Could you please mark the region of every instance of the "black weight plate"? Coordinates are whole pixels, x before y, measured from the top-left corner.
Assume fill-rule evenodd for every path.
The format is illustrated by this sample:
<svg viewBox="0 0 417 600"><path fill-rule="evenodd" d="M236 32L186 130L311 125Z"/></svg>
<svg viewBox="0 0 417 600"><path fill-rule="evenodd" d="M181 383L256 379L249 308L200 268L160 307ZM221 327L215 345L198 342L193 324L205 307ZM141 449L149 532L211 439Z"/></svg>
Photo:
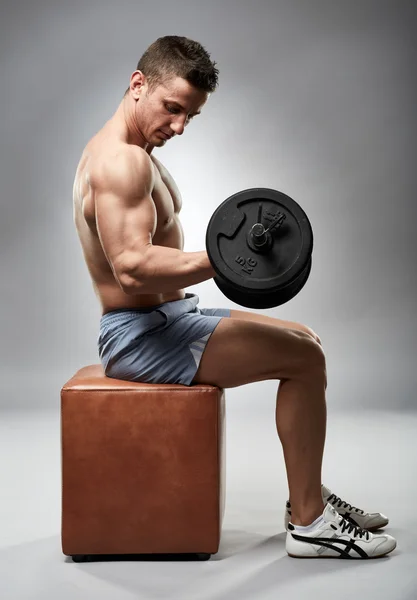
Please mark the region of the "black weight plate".
<svg viewBox="0 0 417 600"><path fill-rule="evenodd" d="M291 283L279 290L268 293L257 293L254 291L246 291L246 293L229 284L219 277L214 278L215 283L226 297L236 303L247 308L258 309L264 309L271 308L282 305L290 300L298 294L304 286L310 274L312 263L311 256L307 265L303 271Z"/></svg>
<svg viewBox="0 0 417 600"><path fill-rule="evenodd" d="M281 289L288 285L304 271L311 256L313 245L313 235L311 225L304 211L295 201L285 194L268 188L252 188L233 195L224 201L214 212L207 227L206 240L207 252L212 265L218 276L225 284L243 292L270 293ZM284 223L270 232L272 237L272 246L267 253L260 253L249 246L247 239L252 226L258 221L259 204L262 204L262 222L266 229L280 212L286 216Z"/></svg>

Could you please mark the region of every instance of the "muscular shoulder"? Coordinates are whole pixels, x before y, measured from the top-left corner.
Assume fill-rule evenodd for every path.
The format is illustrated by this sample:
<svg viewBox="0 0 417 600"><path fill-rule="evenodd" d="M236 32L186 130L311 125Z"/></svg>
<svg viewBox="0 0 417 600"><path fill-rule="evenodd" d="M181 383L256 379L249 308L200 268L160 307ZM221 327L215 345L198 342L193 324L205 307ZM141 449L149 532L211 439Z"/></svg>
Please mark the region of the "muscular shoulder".
<svg viewBox="0 0 417 600"><path fill-rule="evenodd" d="M120 143L112 148L104 150L91 161L89 171L89 182L92 187L96 189L110 189L116 192L121 191L129 190L131 194L140 193L145 191L151 192L154 185L154 169L149 155L140 147Z"/></svg>

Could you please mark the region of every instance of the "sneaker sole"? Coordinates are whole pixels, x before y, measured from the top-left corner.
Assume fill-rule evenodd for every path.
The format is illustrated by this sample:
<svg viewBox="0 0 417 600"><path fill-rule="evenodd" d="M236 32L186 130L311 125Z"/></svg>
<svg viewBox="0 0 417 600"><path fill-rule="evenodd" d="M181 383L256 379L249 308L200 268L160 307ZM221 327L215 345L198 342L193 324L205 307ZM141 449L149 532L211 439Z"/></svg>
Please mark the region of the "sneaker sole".
<svg viewBox="0 0 417 600"><path fill-rule="evenodd" d="M340 556L334 556L318 555L314 556L300 555L294 555L287 553L291 558L313 559L320 558L332 559L347 560L369 560L378 558L382 558L386 556L396 549L396 545L393 549L383 554L372 556L366 558L358 557L345 558Z"/></svg>

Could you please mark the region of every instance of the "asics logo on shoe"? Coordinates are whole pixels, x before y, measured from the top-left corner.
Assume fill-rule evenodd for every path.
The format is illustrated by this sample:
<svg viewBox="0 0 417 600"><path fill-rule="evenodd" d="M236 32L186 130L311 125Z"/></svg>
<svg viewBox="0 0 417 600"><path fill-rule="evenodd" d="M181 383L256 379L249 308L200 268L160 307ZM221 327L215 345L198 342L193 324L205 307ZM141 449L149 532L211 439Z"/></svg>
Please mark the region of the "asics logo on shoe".
<svg viewBox="0 0 417 600"><path fill-rule="evenodd" d="M319 549L319 553L323 552L326 547L337 552L341 555L341 558L351 559L356 558L349 553L354 550L361 558L369 558L366 552L352 540L348 540L323 538L314 538L291 533L292 536L295 540L316 545L322 548L321 552ZM345 549L338 547L337 544L345 545Z"/></svg>

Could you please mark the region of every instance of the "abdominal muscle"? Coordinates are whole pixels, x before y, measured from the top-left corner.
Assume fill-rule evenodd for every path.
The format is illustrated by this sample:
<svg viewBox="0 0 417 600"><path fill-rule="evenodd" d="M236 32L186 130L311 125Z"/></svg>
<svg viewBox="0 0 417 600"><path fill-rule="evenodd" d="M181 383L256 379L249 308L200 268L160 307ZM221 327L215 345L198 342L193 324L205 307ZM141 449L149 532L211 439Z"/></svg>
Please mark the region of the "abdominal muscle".
<svg viewBox="0 0 417 600"><path fill-rule="evenodd" d="M110 282L106 284L93 282L93 286L96 294L101 304L102 311L102 315L115 310L126 308L136 309L152 307L160 305L166 302L182 299L185 297L185 290L180 290L163 294L143 294L127 295L121 290L117 283Z"/></svg>
<svg viewBox="0 0 417 600"><path fill-rule="evenodd" d="M101 285L94 283L95 292L101 303L102 311L102 315L117 309L126 308L137 309L157 306L170 301L182 299L186 296L184 290L179 290L174 292L162 294L147 294L127 295L120 289L118 285Z"/></svg>

